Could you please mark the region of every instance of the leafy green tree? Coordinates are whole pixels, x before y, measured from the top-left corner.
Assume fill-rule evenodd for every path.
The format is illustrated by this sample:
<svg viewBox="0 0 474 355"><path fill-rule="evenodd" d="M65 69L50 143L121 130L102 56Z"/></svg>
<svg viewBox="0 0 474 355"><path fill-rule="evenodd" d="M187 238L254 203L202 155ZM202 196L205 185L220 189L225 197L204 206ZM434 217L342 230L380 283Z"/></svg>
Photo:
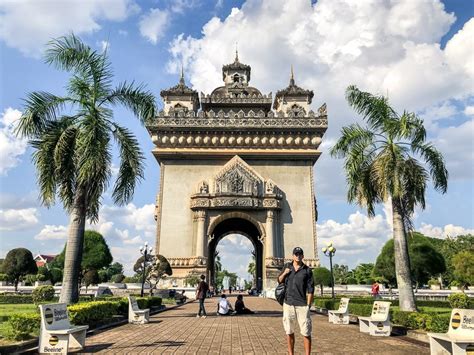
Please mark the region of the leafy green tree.
<svg viewBox="0 0 474 355"><path fill-rule="evenodd" d="M110 281L114 283L122 283L125 277L123 274L117 274L112 276Z"/></svg>
<svg viewBox="0 0 474 355"><path fill-rule="evenodd" d="M432 277L441 274L446 268L444 258L432 245L426 237L419 233L414 232L409 234L408 241L408 250L411 263L411 278L417 285L424 284ZM377 258L374 270L374 275L381 276L385 278L390 284L395 285L397 280L395 270L394 247L394 240L392 239L385 244L380 254Z"/></svg>
<svg viewBox="0 0 474 355"><path fill-rule="evenodd" d="M103 283L108 282L110 279L108 273L106 269L103 269L98 271L98 274L100 282Z"/></svg>
<svg viewBox="0 0 474 355"><path fill-rule="evenodd" d="M445 259L446 263L446 271L442 274L442 278L445 285L450 285L452 281L457 281L454 275L454 267L452 262L453 256L462 251L469 250L474 252L474 235L468 234L466 235L460 235L456 237L451 237L449 236L443 239L437 238L430 238L428 237L430 241L439 253L441 253Z"/></svg>
<svg viewBox="0 0 474 355"><path fill-rule="evenodd" d="M66 96L59 96L41 91L28 94L17 131L20 136L28 138L30 144L34 150L33 161L36 167L42 203L47 206L54 204L56 196L60 199L70 218L69 232L60 302L73 303L79 301L78 281L80 277L85 225L86 219L97 221L102 195L108 187L111 177L112 153L112 143L116 142L119 149L119 173L112 192L113 201L121 206L131 200L137 181L143 177L143 154L140 149L139 143L130 130L114 122L113 106L120 104L129 109L143 123L155 115L155 99L152 93L133 83L122 82L116 88L112 87L113 75L107 52L96 52L73 35L49 41L45 56L46 63L71 73L71 77L66 87Z"/></svg>
<svg viewBox="0 0 474 355"><path fill-rule="evenodd" d="M357 284L371 285L373 283L374 279L372 275L373 274L374 264L372 263L360 263L353 271L353 278L356 280Z"/></svg>
<svg viewBox="0 0 474 355"><path fill-rule="evenodd" d="M50 271L47 267L43 266L39 267L38 268L36 279L38 281L51 281L52 279L52 275Z"/></svg>
<svg viewBox="0 0 474 355"><path fill-rule="evenodd" d="M161 255L157 255L147 254L145 266L145 281L150 287L150 295L155 290L159 282L165 275L172 276L172 269L168 261L165 257ZM138 258L134 266L135 276L138 282L142 282L143 276L143 272L145 256L140 256L142 257Z"/></svg>
<svg viewBox="0 0 474 355"><path fill-rule="evenodd" d="M190 274L186 277L184 281L185 283L186 284L192 287L194 287L199 284L200 280L199 276Z"/></svg>
<svg viewBox="0 0 474 355"><path fill-rule="evenodd" d="M412 229L411 219L416 206L425 209L425 194L427 182L430 176L434 184L434 188L442 193L447 191L448 174L441 153L430 143L426 142L426 133L423 123L414 113L404 112L401 116L389 105L388 98L360 91L356 86L348 86L346 93L346 100L358 114L362 114L369 127L354 124L342 128L342 136L331 150L333 156L345 159L345 169L348 186L348 201L366 207L369 216L375 216L375 205L384 202L390 202L392 206L393 220L393 234L397 284L398 284L400 309L404 311L417 311L412 286L406 233ZM421 164L417 159L424 160Z"/></svg>
<svg viewBox="0 0 474 355"><path fill-rule="evenodd" d="M474 251L470 250L466 250L458 253L452 259L452 264L454 268L453 272L456 279L460 281L465 285L474 285Z"/></svg>
<svg viewBox="0 0 474 355"><path fill-rule="evenodd" d="M19 291L18 290L18 284L26 275L31 274L36 274L37 270L37 267L32 254L28 249L22 248L16 248L9 251L6 256L2 265L2 270L8 277L9 281L13 282L15 288L15 292Z"/></svg>
<svg viewBox="0 0 474 355"><path fill-rule="evenodd" d="M51 279L52 284L54 285L62 281L63 274L62 269L54 267L50 267Z"/></svg>
<svg viewBox="0 0 474 355"><path fill-rule="evenodd" d="M256 263L255 256L253 255L251 260L248 265L247 270L248 274L250 274L252 278L252 283L255 287L256 283Z"/></svg>
<svg viewBox="0 0 474 355"><path fill-rule="evenodd" d="M84 283L86 287L86 293L88 288L91 285L96 285L100 282L99 277L97 270L91 269L84 274L83 279Z"/></svg>
<svg viewBox="0 0 474 355"><path fill-rule="evenodd" d="M106 282L107 281L111 280L112 276L119 274L123 274L123 266L122 264L118 262L114 262L106 268L107 276Z"/></svg>
<svg viewBox="0 0 474 355"><path fill-rule="evenodd" d="M98 232L91 230L87 230L84 234L84 239L82 256L81 269L78 282L82 282L82 279L87 271L92 270L98 270L103 268L109 266L113 259L108 246L103 236ZM65 256L67 251L67 243L59 255L54 260L60 265L64 265Z"/></svg>
<svg viewBox="0 0 474 355"><path fill-rule="evenodd" d="M333 267L334 280L335 284L347 284L347 279L352 276L352 274L347 265L344 265L334 264Z"/></svg>
<svg viewBox="0 0 474 355"><path fill-rule="evenodd" d="M326 286L330 286L332 285L331 274L330 270L324 267L318 267L313 269L313 277L315 285L319 285L320 287L320 293L322 297L323 295L323 287Z"/></svg>

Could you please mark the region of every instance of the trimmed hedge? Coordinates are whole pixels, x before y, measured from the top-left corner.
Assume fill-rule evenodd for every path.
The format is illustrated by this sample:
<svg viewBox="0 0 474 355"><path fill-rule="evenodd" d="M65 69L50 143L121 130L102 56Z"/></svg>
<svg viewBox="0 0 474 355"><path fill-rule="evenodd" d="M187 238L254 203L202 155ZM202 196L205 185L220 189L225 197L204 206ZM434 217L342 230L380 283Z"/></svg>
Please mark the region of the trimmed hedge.
<svg viewBox="0 0 474 355"><path fill-rule="evenodd" d="M92 328L102 323L110 320L116 315L121 315L126 316L128 313L128 299L123 297L106 297L93 301L80 303L68 306L69 319L72 324L79 325L88 325ZM40 317L39 313L23 313L21 314L12 314L7 321L7 330L5 336L11 340L21 340L26 339L32 334L37 336L40 326ZM162 300L160 297L146 297L142 298L136 298L140 308L149 308L161 306ZM14 295L18 298L20 296Z"/></svg>
<svg viewBox="0 0 474 355"><path fill-rule="evenodd" d="M112 319L113 316L119 314L118 310L119 310L120 303L116 301L91 301L93 302L81 303L72 305L68 307L69 318L71 323L77 325L89 325L91 328L102 322Z"/></svg>
<svg viewBox="0 0 474 355"><path fill-rule="evenodd" d="M32 294L28 295L8 294L1 294L0 297L0 304L32 304L33 302Z"/></svg>
<svg viewBox="0 0 474 355"><path fill-rule="evenodd" d="M404 326L410 329L418 329L436 332L445 332L448 330L450 318L450 313L440 313L430 312L426 313L418 312L406 312L391 308L390 311L391 319L393 323ZM349 305L349 313L359 316L370 316L374 300L371 298L351 298ZM314 301L315 306L332 310L339 308L339 299L334 300L330 299L321 298ZM449 308L449 304L447 302L431 301L417 301L417 306L424 307L437 307L432 304L442 304L444 307L439 308ZM389 301L392 302L392 306L398 306L398 301Z"/></svg>
<svg viewBox="0 0 474 355"><path fill-rule="evenodd" d="M421 300L417 300L416 303L418 307L426 307L447 308L451 308L450 302L446 301L441 301ZM374 301L374 298L370 297L350 297L350 303L355 304L365 304L370 303L371 305ZM328 302L329 300L329 304L339 303L339 298L335 298L335 302L329 297L315 297L316 301ZM392 306L398 306L400 301L396 300L386 300L390 301ZM333 308L324 307L324 308L335 309Z"/></svg>

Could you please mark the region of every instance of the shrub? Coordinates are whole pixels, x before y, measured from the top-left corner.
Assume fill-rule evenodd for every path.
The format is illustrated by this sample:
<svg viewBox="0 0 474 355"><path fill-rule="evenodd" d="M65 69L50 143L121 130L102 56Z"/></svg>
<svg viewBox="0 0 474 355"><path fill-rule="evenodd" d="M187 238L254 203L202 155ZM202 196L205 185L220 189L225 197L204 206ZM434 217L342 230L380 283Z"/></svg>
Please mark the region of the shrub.
<svg viewBox="0 0 474 355"><path fill-rule="evenodd" d="M2 273L0 273L0 281L8 281L8 276L6 274Z"/></svg>
<svg viewBox="0 0 474 355"><path fill-rule="evenodd" d="M455 293L450 295L449 294L448 299L449 303L452 308L469 308L469 298L466 294L462 293Z"/></svg>
<svg viewBox="0 0 474 355"><path fill-rule="evenodd" d="M462 286L462 283L461 282L457 280L453 280L452 282L451 280L450 286L453 287L457 287Z"/></svg>
<svg viewBox="0 0 474 355"><path fill-rule="evenodd" d="M114 283L120 283L124 280L125 276L122 274L116 274L111 277L111 281Z"/></svg>
<svg viewBox="0 0 474 355"><path fill-rule="evenodd" d="M46 285L37 287L33 290L32 297L33 303L37 304L42 302L51 301L54 299L55 293L54 287L50 285Z"/></svg>
<svg viewBox="0 0 474 355"><path fill-rule="evenodd" d="M5 337L10 340L22 340L27 339L32 332L36 335L39 331L40 325L40 315L33 313L24 313L22 314L12 314L6 323Z"/></svg>
<svg viewBox="0 0 474 355"><path fill-rule="evenodd" d="M33 303L32 295L27 295L7 294L4 294L0 295L0 304L24 304Z"/></svg>
<svg viewBox="0 0 474 355"><path fill-rule="evenodd" d="M109 301L94 301L90 302L82 303L72 305L68 307L70 322L76 325L88 325L92 327L104 321L111 319L114 315L118 314L118 310L120 305L119 302Z"/></svg>
<svg viewBox="0 0 474 355"><path fill-rule="evenodd" d="M431 278L433 279L428 280L428 284L429 286L436 285L440 285L440 283L438 279Z"/></svg>

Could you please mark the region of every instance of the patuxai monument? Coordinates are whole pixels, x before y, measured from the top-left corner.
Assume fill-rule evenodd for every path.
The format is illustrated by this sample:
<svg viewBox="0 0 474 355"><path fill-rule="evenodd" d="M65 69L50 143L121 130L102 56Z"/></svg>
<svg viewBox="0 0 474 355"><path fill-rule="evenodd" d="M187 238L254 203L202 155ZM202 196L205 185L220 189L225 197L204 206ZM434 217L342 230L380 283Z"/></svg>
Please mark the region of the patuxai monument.
<svg viewBox="0 0 474 355"><path fill-rule="evenodd" d="M236 53L235 62L221 67L224 84L209 94L201 94L185 85L183 74L177 85L161 92L165 108L146 126L155 146L153 153L159 164L161 173L159 190L156 200L156 252L167 257L173 269L173 276L180 285L189 274L206 274L213 285L216 250L219 240L230 234L239 234L247 237L253 243L256 260L257 289L275 288L277 275L285 259L289 259L295 246L303 247L305 254L305 261L310 267L318 266L316 221L317 211L313 167L321 153L318 149L328 125L325 103L314 113L310 108L314 92L297 86L292 73L288 87L278 91L273 99L271 93L263 94L256 88L249 85L251 77L251 67L240 62Z"/></svg>

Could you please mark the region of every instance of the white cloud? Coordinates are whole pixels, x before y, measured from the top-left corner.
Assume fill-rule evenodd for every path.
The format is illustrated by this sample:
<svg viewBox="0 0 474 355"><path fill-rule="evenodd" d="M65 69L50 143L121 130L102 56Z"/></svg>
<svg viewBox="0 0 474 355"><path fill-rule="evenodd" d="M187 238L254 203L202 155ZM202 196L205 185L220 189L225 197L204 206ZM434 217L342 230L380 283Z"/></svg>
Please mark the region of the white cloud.
<svg viewBox="0 0 474 355"><path fill-rule="evenodd" d="M28 56L39 56L45 45L50 39L72 32L78 35L89 34L101 28L100 21L123 21L130 15L138 12L139 8L133 0L89 0L85 1L79 0L57 1L58 0L25 1L5 0L0 3L0 38L9 46L17 49Z"/></svg>
<svg viewBox="0 0 474 355"><path fill-rule="evenodd" d="M474 106L466 106L464 110L464 114L467 116L474 116Z"/></svg>
<svg viewBox="0 0 474 355"><path fill-rule="evenodd" d="M104 52L107 50L107 52L110 52L110 42L104 40L100 41L100 43L101 51Z"/></svg>
<svg viewBox="0 0 474 355"><path fill-rule="evenodd" d="M474 179L474 120L471 119L458 126L449 127L439 131L439 135L434 140L435 145L442 153L445 159L447 168L450 175L450 179Z"/></svg>
<svg viewBox="0 0 474 355"><path fill-rule="evenodd" d="M0 209L0 231L6 231L21 230L30 228L38 224L39 211L35 208L26 208L24 209L5 209L7 210Z"/></svg>
<svg viewBox="0 0 474 355"><path fill-rule="evenodd" d="M9 107L2 113L2 117L0 119L0 175L6 175L7 172L18 165L20 161L19 157L26 151L27 145L27 140L16 136L14 132L18 121L21 116L21 112L15 109Z"/></svg>
<svg viewBox="0 0 474 355"><path fill-rule="evenodd" d="M445 225L444 227L436 227L430 224L421 223L421 227L417 230L425 235L432 237L440 238L444 238L448 236L451 237L455 237L459 235L474 234L474 229L470 229L460 226L456 226L452 224Z"/></svg>
<svg viewBox="0 0 474 355"><path fill-rule="evenodd" d="M352 84L370 92L388 94L393 105L399 112L405 109L417 111L433 107L427 114L435 114L431 119L436 123L455 111L449 100L455 99L462 100L471 95L474 78L470 65L474 51L470 38L474 37L473 18L448 42L445 49L441 49L439 42L455 20L454 15L445 12L443 4L439 1L406 1L384 2L377 1L321 0L312 5L307 0L261 2L256 0L247 0L240 9L234 8L224 20L214 17L203 26L200 39L180 34L170 43L169 51L173 59L168 62L168 71L177 73L183 61L193 87L208 94L216 87L222 85L221 67L233 60L234 46L238 42L240 60L252 66L252 84L265 93L287 86L290 63L294 65L297 85L315 90L313 110L326 101L329 113L329 128L325 135L321 149L323 153L316 166L316 188L319 194L345 200L344 176L340 173L343 161L331 159L328 152L343 126L360 120L346 102L344 96L345 89Z"/></svg>
<svg viewBox="0 0 474 355"><path fill-rule="evenodd" d="M43 229L34 237L34 239L39 240L63 240L67 239L67 234L68 230L66 226L58 225L60 226L54 225L45 225Z"/></svg>
<svg viewBox="0 0 474 355"><path fill-rule="evenodd" d="M139 24L139 28L141 35L149 40L153 44L157 44L160 39L164 36L164 32L167 27L169 23L169 18L170 14L168 10L163 10L156 8L151 8L149 12L141 17Z"/></svg>
<svg viewBox="0 0 474 355"><path fill-rule="evenodd" d="M320 248L327 243L332 242L337 250L337 254L345 257L338 259L338 263L343 263L355 265L354 261L358 258L364 258L366 262L374 262L375 256L379 254L381 248L392 236L392 232L390 220L391 216L391 210L387 204L385 210L385 216L378 214L371 219L358 211L349 216L347 223L340 223L333 220L328 220L317 224L317 230L319 246ZM321 256L319 257L325 259Z"/></svg>

